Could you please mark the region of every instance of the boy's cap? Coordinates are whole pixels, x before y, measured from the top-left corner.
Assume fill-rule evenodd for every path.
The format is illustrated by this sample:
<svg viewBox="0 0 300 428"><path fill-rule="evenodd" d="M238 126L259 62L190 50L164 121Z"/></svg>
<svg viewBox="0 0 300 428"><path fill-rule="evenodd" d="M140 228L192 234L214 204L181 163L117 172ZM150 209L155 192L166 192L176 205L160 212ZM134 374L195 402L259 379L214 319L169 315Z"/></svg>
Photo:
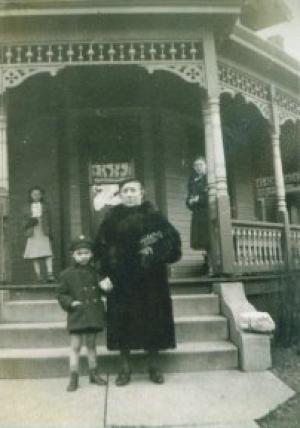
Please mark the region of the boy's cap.
<svg viewBox="0 0 300 428"><path fill-rule="evenodd" d="M81 248L86 248L90 250L93 250L93 244L91 240L87 237L85 235L81 235L79 236L73 240L70 246L70 251L74 251Z"/></svg>

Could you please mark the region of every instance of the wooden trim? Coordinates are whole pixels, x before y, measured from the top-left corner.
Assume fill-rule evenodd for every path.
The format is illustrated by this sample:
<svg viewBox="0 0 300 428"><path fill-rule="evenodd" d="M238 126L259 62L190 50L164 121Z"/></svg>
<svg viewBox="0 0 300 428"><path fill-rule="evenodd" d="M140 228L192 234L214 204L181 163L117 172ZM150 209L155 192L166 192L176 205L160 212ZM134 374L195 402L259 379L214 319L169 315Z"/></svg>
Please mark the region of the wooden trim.
<svg viewBox="0 0 300 428"><path fill-rule="evenodd" d="M62 15L89 15L98 14L109 15L113 14L132 15L150 14L154 15L159 14L208 14L239 15L241 10L241 0L209 0L185 0L183 3L182 0L147 0L142 2L139 0L131 0L129 5L127 0L103 0L99 2L91 1L59 1L45 1L41 6L41 2L31 1L24 3L17 0L13 2L9 1L0 4L0 17L23 16Z"/></svg>

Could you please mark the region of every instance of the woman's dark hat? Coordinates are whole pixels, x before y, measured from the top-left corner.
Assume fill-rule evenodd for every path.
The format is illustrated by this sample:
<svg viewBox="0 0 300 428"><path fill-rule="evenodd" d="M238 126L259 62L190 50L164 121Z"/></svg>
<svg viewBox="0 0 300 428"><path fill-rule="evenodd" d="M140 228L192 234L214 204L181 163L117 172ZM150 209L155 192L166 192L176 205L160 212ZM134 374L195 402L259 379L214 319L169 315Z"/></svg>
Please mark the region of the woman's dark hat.
<svg viewBox="0 0 300 428"><path fill-rule="evenodd" d="M74 251L81 248L85 248L91 250L93 250L93 244L91 240L87 237L85 235L81 235L79 236L73 240L70 246L70 251Z"/></svg>

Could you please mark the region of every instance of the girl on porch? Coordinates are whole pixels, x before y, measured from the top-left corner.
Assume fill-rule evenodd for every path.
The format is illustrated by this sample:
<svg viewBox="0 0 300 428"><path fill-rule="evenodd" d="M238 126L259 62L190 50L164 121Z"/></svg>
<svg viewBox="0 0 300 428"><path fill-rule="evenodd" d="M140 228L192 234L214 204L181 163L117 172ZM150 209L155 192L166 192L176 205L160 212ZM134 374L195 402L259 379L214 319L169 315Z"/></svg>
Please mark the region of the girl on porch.
<svg viewBox="0 0 300 428"><path fill-rule="evenodd" d="M205 250L205 256L201 271L202 274L208 274L210 269L209 262L209 234L208 211L208 196L207 185L206 164L205 157L199 156L193 161L193 170L188 180L186 205L192 212L190 235L190 245L193 250Z"/></svg>
<svg viewBox="0 0 300 428"><path fill-rule="evenodd" d="M24 255L24 259L32 260L35 273L39 282L42 283L47 282L51 283L55 281L53 274L52 249L50 240L51 234L51 218L48 204L44 200L45 193L38 185L29 190L29 202L24 209L24 228L27 239ZM45 279L42 276L41 263L45 261L46 273L47 275Z"/></svg>
<svg viewBox="0 0 300 428"><path fill-rule="evenodd" d="M120 184L120 205L111 208L99 229L95 242L95 255L101 262L100 273L103 279L100 284L104 290L108 289L111 281L113 287L107 298L107 345L109 350L119 350L121 358L121 369L116 380L118 387L130 383L131 376L130 355L131 350L141 349L148 352L149 360L149 379L158 385L164 382L164 377L159 367L158 354L161 349L175 348L175 337L171 298L168 283L166 265L177 261L181 255L181 240L178 232L150 203L143 200L144 191L140 181L133 179L127 179Z"/></svg>

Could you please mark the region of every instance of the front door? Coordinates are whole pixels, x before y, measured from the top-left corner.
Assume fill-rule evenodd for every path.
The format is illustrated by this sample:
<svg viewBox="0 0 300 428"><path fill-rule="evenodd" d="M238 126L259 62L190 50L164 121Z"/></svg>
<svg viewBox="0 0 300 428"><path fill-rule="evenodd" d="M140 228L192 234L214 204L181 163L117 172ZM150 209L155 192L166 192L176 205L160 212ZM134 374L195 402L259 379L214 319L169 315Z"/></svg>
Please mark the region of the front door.
<svg viewBox="0 0 300 428"><path fill-rule="evenodd" d="M118 203L119 182L131 176L143 180L143 147L141 135L141 129L138 116L129 114L125 110L120 112L113 112L81 118L79 130L81 191L81 199L83 230L92 236L94 236L109 207Z"/></svg>

